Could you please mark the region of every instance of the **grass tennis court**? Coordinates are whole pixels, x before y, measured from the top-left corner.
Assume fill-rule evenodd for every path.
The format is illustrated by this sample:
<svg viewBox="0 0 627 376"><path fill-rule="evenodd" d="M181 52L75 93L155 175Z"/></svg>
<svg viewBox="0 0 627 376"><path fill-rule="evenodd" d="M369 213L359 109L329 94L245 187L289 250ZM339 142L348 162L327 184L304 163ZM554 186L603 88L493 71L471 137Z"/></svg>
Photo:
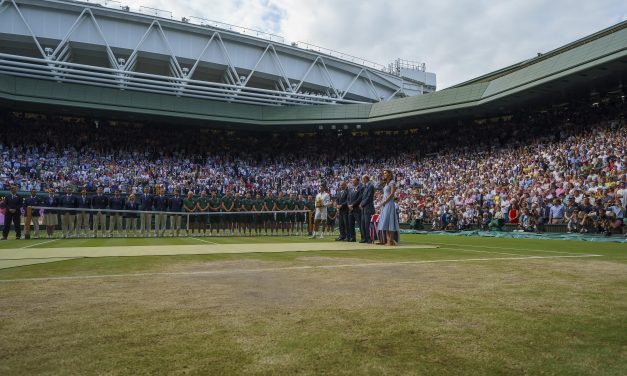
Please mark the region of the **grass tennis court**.
<svg viewBox="0 0 627 376"><path fill-rule="evenodd" d="M301 237L233 238L93 239L6 241L0 244L0 374L480 374L574 374L622 375L627 367L627 248L626 244L489 238L405 235L402 247L392 248L306 239ZM9 263L21 261L32 265L10 267Z"/></svg>

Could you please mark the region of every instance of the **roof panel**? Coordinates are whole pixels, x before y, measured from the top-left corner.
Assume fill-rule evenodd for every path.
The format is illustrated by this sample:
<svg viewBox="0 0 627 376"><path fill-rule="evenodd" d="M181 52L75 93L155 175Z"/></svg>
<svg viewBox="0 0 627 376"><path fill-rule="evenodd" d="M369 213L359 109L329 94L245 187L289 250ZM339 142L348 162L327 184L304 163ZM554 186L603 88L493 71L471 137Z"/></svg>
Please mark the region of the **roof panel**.
<svg viewBox="0 0 627 376"><path fill-rule="evenodd" d="M64 101L70 106L111 108L120 111L126 111L163 113L172 112L172 116L209 119L242 124L316 124L322 122L331 123L372 122L451 110L483 104L530 88L543 83L619 59L624 59L627 54L627 21L607 30L559 49L559 53L552 52L543 57L502 70L469 83L429 94L373 104L301 106L289 107L268 107L212 101L202 99L165 97L158 94L124 91L113 88L98 88L82 85L4 76L0 74L0 96L10 99L38 102L57 103Z"/></svg>

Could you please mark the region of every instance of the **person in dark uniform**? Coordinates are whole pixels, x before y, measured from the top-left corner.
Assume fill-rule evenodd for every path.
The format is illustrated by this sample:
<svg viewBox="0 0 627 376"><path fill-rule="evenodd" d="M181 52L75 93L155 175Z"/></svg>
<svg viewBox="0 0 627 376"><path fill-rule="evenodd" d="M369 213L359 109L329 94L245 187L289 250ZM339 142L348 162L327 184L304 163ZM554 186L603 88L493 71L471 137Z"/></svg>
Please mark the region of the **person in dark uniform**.
<svg viewBox="0 0 627 376"><path fill-rule="evenodd" d="M111 210L116 210L110 214L109 230L108 228L109 237L113 237L113 232L117 227L118 237L122 237L122 232L123 228L122 223L123 213L117 212L119 210L125 210L125 201L123 197L121 197L119 189L115 189L114 195L109 201L109 206Z"/></svg>
<svg viewBox="0 0 627 376"><path fill-rule="evenodd" d="M4 198L2 205L5 210L2 240L7 240L10 229L11 223L13 223L17 241L21 238L21 225L20 220L21 214L21 210L23 206L23 198L17 194L17 186L14 185L10 187L11 193Z"/></svg>
<svg viewBox="0 0 627 376"><path fill-rule="evenodd" d="M62 210L62 238L71 237L74 231L74 227L76 219L76 211L72 210ZM66 191L66 195L63 196L60 201L60 207L65 208L74 209L78 207L78 200L72 193L72 188L67 186Z"/></svg>
<svg viewBox="0 0 627 376"><path fill-rule="evenodd" d="M354 242L356 241L355 225L361 228L362 217L361 216L362 211L360 205L363 193L363 187L360 183L359 178L354 178L352 181L352 186L349 190L348 197L348 207L349 209L347 235L347 241ZM360 230L361 241L365 239L363 230Z"/></svg>
<svg viewBox="0 0 627 376"><path fill-rule="evenodd" d="M211 197L209 201L209 213L216 213L220 211L221 203L220 199L217 196L217 192L215 189L211 191ZM219 235L220 227L220 222L221 220L220 215L213 214L215 215L210 215L209 221L210 223L210 235L213 236L213 230L215 229L217 235Z"/></svg>
<svg viewBox="0 0 627 376"><path fill-rule="evenodd" d="M242 201L239 192L236 192L234 196L233 203L233 212L238 213L241 211ZM242 216L239 214L234 214L233 217L233 226L236 231L241 235L242 233L241 229L242 221Z"/></svg>
<svg viewBox="0 0 627 376"><path fill-rule="evenodd" d="M363 189L362 198L359 206L362 212L362 219L360 228L360 232L362 232L362 239L359 243L372 243L372 239L371 239L369 230L372 214L373 216L375 212L374 203L374 187L370 180L369 176L365 175L362 178Z"/></svg>
<svg viewBox="0 0 627 376"><path fill-rule="evenodd" d="M125 210L130 211L125 213L126 225L125 223L126 233L126 237L131 237L129 236L137 237L137 218L138 214L134 212L139 211L139 204L136 200L135 194L130 194L128 200L125 204Z"/></svg>
<svg viewBox="0 0 627 376"><path fill-rule="evenodd" d="M307 223L307 229L308 235L311 235L313 231L314 219L314 215L315 209L316 209L314 200L312 195L308 195L305 204L305 208L307 211L306 215Z"/></svg>
<svg viewBox="0 0 627 376"><path fill-rule="evenodd" d="M285 235L285 231L287 222L287 203L284 196L283 192L279 190L276 200L276 210L281 211L280 213L276 213L276 218L277 226L276 231L278 235L280 227L282 235Z"/></svg>
<svg viewBox="0 0 627 376"><path fill-rule="evenodd" d="M93 237L96 238L99 227L100 228L102 237L105 237L107 215L102 211L98 211L93 213ZM92 199L92 208L94 209L103 210L108 208L109 201L107 196L104 195L102 186L97 188L97 194Z"/></svg>
<svg viewBox="0 0 627 376"><path fill-rule="evenodd" d="M54 232L55 228L58 223L58 212L53 209L44 209L44 224L46 228L47 238L50 239L54 237ZM43 202L43 206L47 207L52 208L58 207L60 203L58 198L55 194L54 188L49 188L48 192L48 196Z"/></svg>
<svg viewBox="0 0 627 376"><path fill-rule="evenodd" d="M288 215L287 213L288 231L288 235L295 235L295 225L297 218L296 211L298 207L298 202L296 201L296 197L294 193L290 193L289 200L287 200L287 207Z"/></svg>
<svg viewBox="0 0 627 376"><path fill-rule="evenodd" d="M39 232L40 222L39 224L40 216L40 209L31 209L31 224L33 228L34 235L34 239L39 239ZM24 200L24 207L26 211L28 207L42 206L42 201L37 195L37 191L34 187L31 191L31 196Z"/></svg>
<svg viewBox="0 0 627 376"><path fill-rule="evenodd" d="M259 212L263 211L264 206L264 202L260 194L257 194L255 198L252 202L253 206L252 210L257 212L253 214L253 224L255 231L256 236L260 235L262 227L264 223L264 214Z"/></svg>
<svg viewBox="0 0 627 376"><path fill-rule="evenodd" d="M209 201L206 195L206 191L203 189L200 193L200 197L196 201L196 212L207 213L209 209ZM203 214L204 215L197 215L195 219L196 219L196 224L198 229L199 235L206 236L207 234L207 215Z"/></svg>
<svg viewBox="0 0 627 376"><path fill-rule="evenodd" d="M167 214L165 213L168 209L168 199L165 195L165 188L161 187L160 186L158 195L154 197L155 220L154 237L164 237L167 225Z"/></svg>
<svg viewBox="0 0 627 376"><path fill-rule="evenodd" d="M339 232L340 234L336 241L344 241L348 239L347 232L348 234L348 217L349 213L348 202L348 194L347 183L344 181L342 181L339 188L337 205L338 211L338 218Z"/></svg>
<svg viewBox="0 0 627 376"><path fill-rule="evenodd" d="M306 212L303 211L307 209L306 205L306 201L301 193L297 198L297 205L295 209L299 211L296 215L297 228L297 232L299 236L304 236L304 226L307 220L306 216Z"/></svg>
<svg viewBox="0 0 627 376"><path fill-rule="evenodd" d="M75 236L80 237L81 228L83 231L83 235L86 239L88 237L90 226L89 228L89 223L90 211L79 211L77 215L77 221L75 229ZM78 199L78 207L82 209L91 209L91 199L87 195L87 191L85 187L81 191L81 195Z"/></svg>
<svg viewBox="0 0 627 376"><path fill-rule="evenodd" d="M234 214L230 216L232 222L231 226L233 230L233 234L238 233L241 235L241 231L239 231L239 226L241 221L240 218L240 214L238 214L241 210L241 202L242 200L240 196L239 192L236 192L232 194L233 200L233 207L232 211Z"/></svg>
<svg viewBox="0 0 627 376"><path fill-rule="evenodd" d="M252 236L252 228L254 221L254 214L247 213L248 212L253 211L254 203L251 194L247 193L245 197L241 202L240 210L246 213L241 219L241 226L245 235L248 230L248 236Z"/></svg>
<svg viewBox="0 0 627 376"><path fill-rule="evenodd" d="M183 201L183 208L184 212L189 214L193 213L197 211L196 204L196 200L194 197L194 192L190 190L187 194L187 196ZM194 236L195 221L192 215L187 215L187 227L186 236Z"/></svg>
<svg viewBox="0 0 627 376"><path fill-rule="evenodd" d="M181 213L183 206L183 200L180 195L180 190L176 189L174 192L174 196L169 200L169 211L173 213ZM181 227L181 214L170 214L170 224L171 236L179 236Z"/></svg>
<svg viewBox="0 0 627 376"><path fill-rule="evenodd" d="M326 229L327 235L331 235L334 233L335 229L335 225L337 218L338 211L337 208L337 203L334 199L328 208L328 211L326 225Z"/></svg>
<svg viewBox="0 0 627 376"><path fill-rule="evenodd" d="M154 201L154 197L150 193L150 189L147 185L144 189L144 193L139 197L139 205L139 210L146 213L140 213L140 236L145 237L150 237L151 228L152 220L152 213Z"/></svg>
<svg viewBox="0 0 627 376"><path fill-rule="evenodd" d="M268 213L264 215L264 226L266 237L268 234L268 229L270 228L271 235L274 235L275 221L275 213ZM263 209L268 212L276 210L276 201L273 196L273 191L269 190L265 199L264 200L264 205Z"/></svg>
<svg viewBox="0 0 627 376"><path fill-rule="evenodd" d="M234 202L233 197L230 190L227 190L225 196L221 200L221 204L220 208L222 213L231 213L234 208ZM228 214L224 215L221 215L222 222L224 225L224 231L225 235L228 234L233 235L233 216Z"/></svg>

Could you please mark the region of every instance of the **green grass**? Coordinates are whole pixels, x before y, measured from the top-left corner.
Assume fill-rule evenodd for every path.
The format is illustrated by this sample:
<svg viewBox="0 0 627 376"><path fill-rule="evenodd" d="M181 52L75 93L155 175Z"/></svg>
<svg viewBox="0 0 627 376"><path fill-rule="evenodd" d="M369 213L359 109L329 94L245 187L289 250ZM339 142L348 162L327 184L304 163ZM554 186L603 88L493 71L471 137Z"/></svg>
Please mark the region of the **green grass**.
<svg viewBox="0 0 627 376"><path fill-rule="evenodd" d="M403 244L437 244L439 249L394 249L382 247L371 250L87 258L0 270L0 374L8 374L330 374L567 375L624 375L627 368L627 248L626 244L547 240L405 235ZM203 244L195 239L149 239L60 240L36 247L109 246ZM202 238L217 243L304 242L303 238ZM372 263L376 266L323 269L285 269L296 266ZM24 278L115 275L120 277L76 279L28 280ZM36 244L41 241L0 242L2 249ZM593 254L601 257L566 258ZM482 261L456 262L465 259L487 259ZM557 258L519 259L532 256ZM133 277L137 272L154 274Z"/></svg>

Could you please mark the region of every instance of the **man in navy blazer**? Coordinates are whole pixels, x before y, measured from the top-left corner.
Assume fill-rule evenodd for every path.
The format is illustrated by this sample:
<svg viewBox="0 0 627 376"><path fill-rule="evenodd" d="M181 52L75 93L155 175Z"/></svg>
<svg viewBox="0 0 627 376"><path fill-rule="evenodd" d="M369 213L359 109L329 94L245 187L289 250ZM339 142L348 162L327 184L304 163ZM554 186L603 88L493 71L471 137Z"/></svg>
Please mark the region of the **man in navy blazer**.
<svg viewBox="0 0 627 376"><path fill-rule="evenodd" d="M8 236L11 224L13 222L16 235L16 239L21 239L21 229L20 225L21 209L23 205L23 198L17 194L17 186L13 185L11 188L11 194L4 198L1 206L5 209L4 220L4 226L2 236L2 240L6 240Z"/></svg>
<svg viewBox="0 0 627 376"><path fill-rule="evenodd" d="M76 216L77 212L73 210L61 210L62 218L61 216L62 226L62 238L71 237L74 232L74 227L76 220ZM78 208L78 200L72 193L72 187L66 187L66 195L61 197L60 202L60 207L64 208L73 209Z"/></svg>
<svg viewBox="0 0 627 376"><path fill-rule="evenodd" d="M165 187L158 187L158 195L154 197L153 201L154 205L154 208L156 212L155 217L155 224L154 233L155 237L164 237L167 225L167 216L165 212L169 211L168 210L169 201L165 194Z"/></svg>
<svg viewBox="0 0 627 376"><path fill-rule="evenodd" d="M104 211L99 211L94 213L92 218L93 222L93 237L96 238L99 227L100 228L102 237L104 238L106 234L106 225L107 217ZM97 187L97 195L93 197L92 201L92 205L93 209L97 209L102 210L107 209L109 202L108 196L104 195L104 190L102 186Z"/></svg>
<svg viewBox="0 0 627 376"><path fill-rule="evenodd" d="M359 178L355 177L352 181L352 185L349 191L348 204L349 211L348 220L348 224L347 241L354 242L356 241L355 224L360 228L360 237L363 241L365 236L361 227L361 221L362 223L361 215L362 211L360 207L361 199L362 201L363 187L359 182Z"/></svg>
<svg viewBox="0 0 627 376"><path fill-rule="evenodd" d="M347 235L348 231L348 217L349 213L348 202L348 193L349 193L346 182L342 181L339 188L337 204L338 208L339 226L340 236L335 241L343 241L348 239Z"/></svg>
<svg viewBox="0 0 627 376"><path fill-rule="evenodd" d="M370 180L369 175L364 175L362 178L363 189L362 198L360 205L362 213L362 218L361 223L360 230L363 236L360 243L372 243L372 240L370 236L369 227L372 215L374 215L375 210L374 205L374 187Z"/></svg>
<svg viewBox="0 0 627 376"><path fill-rule="evenodd" d="M39 239L39 229L40 209L32 209L31 219L30 219L34 234L34 239ZM24 200L24 205L25 213L29 206L41 206L42 202L37 195L37 191L34 187L31 190L31 196Z"/></svg>
<svg viewBox="0 0 627 376"><path fill-rule="evenodd" d="M150 194L150 189L147 185L144 189L144 193L139 197L139 208L142 213L140 213L140 236L145 237L150 237L151 228L152 220L152 214L150 213L153 209L154 199L153 195Z"/></svg>

